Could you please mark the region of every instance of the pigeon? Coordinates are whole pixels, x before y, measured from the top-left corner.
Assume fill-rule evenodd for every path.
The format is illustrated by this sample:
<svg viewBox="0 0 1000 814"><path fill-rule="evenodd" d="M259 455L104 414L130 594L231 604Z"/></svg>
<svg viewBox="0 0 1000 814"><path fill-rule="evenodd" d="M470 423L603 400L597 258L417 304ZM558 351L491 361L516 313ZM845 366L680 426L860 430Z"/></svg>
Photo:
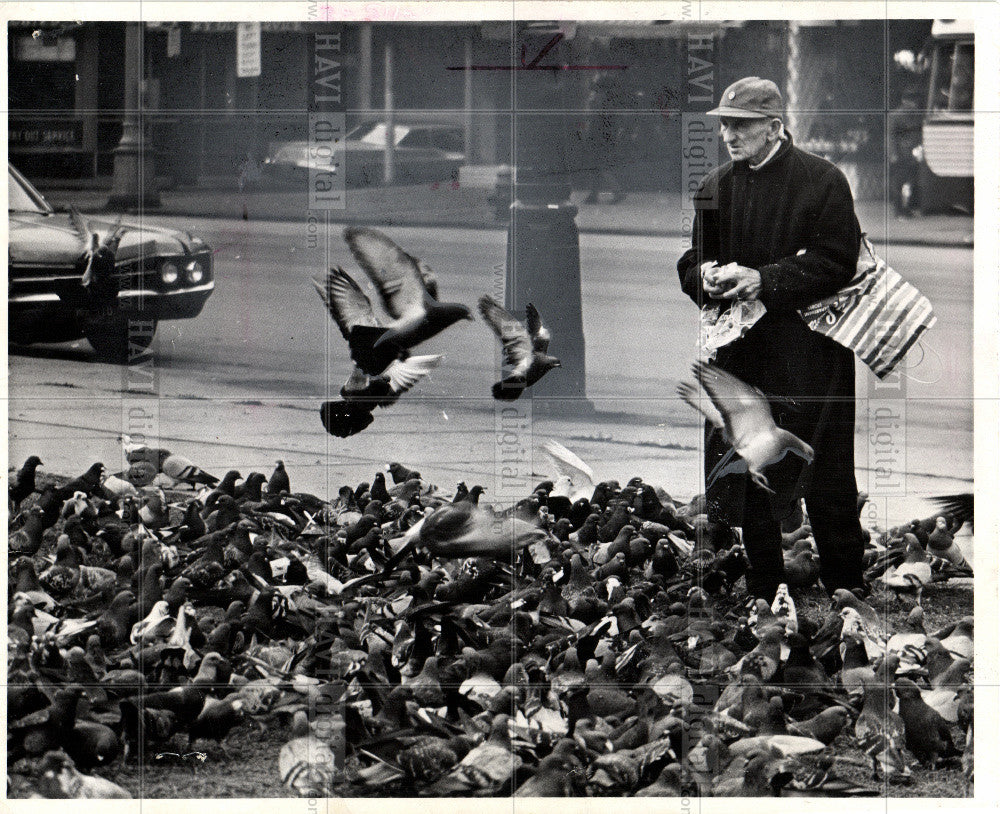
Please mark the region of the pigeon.
<svg viewBox="0 0 1000 814"><path fill-rule="evenodd" d="M889 700L888 689L892 685L884 683L884 676L890 674L883 668L883 675L864 680L864 700L862 709L855 723L855 734L859 747L872 759L873 779L878 779L880 772L887 781L894 782L908 779L911 773L902 753L905 735L904 721L893 709L893 705Z"/></svg>
<svg viewBox="0 0 1000 814"><path fill-rule="evenodd" d="M36 491L35 477L37 467L43 464L38 456L33 455L28 457L26 461L10 480L9 485L9 498L14 510L18 509L22 501Z"/></svg>
<svg viewBox="0 0 1000 814"><path fill-rule="evenodd" d="M920 760L934 766L940 758L957 756L959 752L954 745L951 736L950 726L937 711L925 703L921 696L921 690L914 682L906 678L897 678L895 685L895 692L899 700L899 713L904 725L907 748Z"/></svg>
<svg viewBox="0 0 1000 814"><path fill-rule="evenodd" d="M794 734L815 739L829 746L846 726L850 719L850 715L845 707L839 706L832 706L821 711L816 715L804 721L795 722L789 726L789 731Z"/></svg>
<svg viewBox="0 0 1000 814"><path fill-rule="evenodd" d="M559 359L548 354L550 333L543 325L535 307L530 302L526 307L527 327L488 295L482 295L478 304L481 315L502 343L504 363L507 368L506 376L493 385L492 392L496 400L516 400L524 391L542 378L549 371L562 365Z"/></svg>
<svg viewBox="0 0 1000 814"><path fill-rule="evenodd" d="M560 479L565 478L568 489L566 496L574 502L582 498L588 498L595 490L594 473L591 467L574 453L558 442L552 439L547 439L542 446L543 450L549 458L556 470ZM552 491L556 492L559 485L558 481Z"/></svg>
<svg viewBox="0 0 1000 814"><path fill-rule="evenodd" d="M267 491L268 495L277 495L286 492L290 492L290 482L283 460L277 460L275 468L267 484Z"/></svg>
<svg viewBox="0 0 1000 814"><path fill-rule="evenodd" d="M340 437L349 437L367 428L373 421L372 411L377 407L388 408L434 369L443 358L439 355L410 356L405 350L376 363L356 360L355 367L340 391L342 400L324 402L320 411L324 426L330 434ZM369 300L353 280L341 268L331 269L324 285L313 279L313 283L349 345L353 336L352 358L356 355L357 335L366 328L380 328Z"/></svg>
<svg viewBox="0 0 1000 814"><path fill-rule="evenodd" d="M102 487L102 477L105 470L103 463L97 462L90 466L86 472L56 490L57 496L63 501L70 499L76 492L81 491L87 496L100 495Z"/></svg>
<svg viewBox="0 0 1000 814"><path fill-rule="evenodd" d="M727 440L746 465L752 480L761 487L773 493L762 469L781 460L789 453L799 456L809 464L814 458L813 449L799 438L775 424L767 398L762 392L717 367L698 361L693 364L694 375L709 396L711 405L706 405L693 385L683 382L677 387L680 397L705 416L710 423L724 431Z"/></svg>
<svg viewBox="0 0 1000 814"><path fill-rule="evenodd" d="M971 575L972 569L955 541L952 533L948 528L947 519L939 515L935 522L935 528L929 533L927 549L928 553L934 556L947 561L956 568L968 570Z"/></svg>
<svg viewBox="0 0 1000 814"><path fill-rule="evenodd" d="M421 545L438 558L475 557L489 557L509 561L517 551L535 542L547 539L547 533L532 523L515 518L498 519L484 509L465 501L441 506L412 527L403 537L396 539L400 546L385 569L392 567L414 548Z"/></svg>
<svg viewBox="0 0 1000 814"><path fill-rule="evenodd" d="M161 471L175 481L189 484L193 486L203 485L214 488L220 480L206 472L187 458L176 454L170 454L162 462L160 466Z"/></svg>
<svg viewBox="0 0 1000 814"><path fill-rule="evenodd" d="M356 260L374 284L385 308L393 319L385 327L361 325L356 326L348 339L352 347L352 357L362 370L370 375L379 375L392 359L436 335L459 320L473 318L470 310L463 304L438 302L435 283L429 290L425 277L426 266L403 250L379 230L362 227L347 227L343 236Z"/></svg>
<svg viewBox="0 0 1000 814"><path fill-rule="evenodd" d="M39 763L37 768L39 787L48 798L90 799L131 799L131 795L118 785L102 777L86 775L78 771L71 758L63 750L54 750L46 753Z"/></svg>
<svg viewBox="0 0 1000 814"><path fill-rule="evenodd" d="M278 768L281 782L301 797L324 798L331 796L333 786L339 779L341 773L334 753L328 744L318 738L313 734L305 711L299 710L294 715L291 730L291 739L282 746L278 756Z"/></svg>
<svg viewBox="0 0 1000 814"><path fill-rule="evenodd" d="M42 545L44 526L44 512L38 505L34 505L24 513L24 523L21 527L9 532L8 543L9 556L16 557L21 555L28 556L34 556Z"/></svg>
<svg viewBox="0 0 1000 814"><path fill-rule="evenodd" d="M939 638L943 648L958 657L971 660L974 653L974 616L963 616L949 631L942 630L935 633L935 638Z"/></svg>
<svg viewBox="0 0 1000 814"><path fill-rule="evenodd" d="M896 566L890 567L882 577L882 581L898 598L901 593L914 593L916 604L920 605L924 587L931 581L931 566L926 553L915 536L908 533L905 537L910 538L907 543L903 562Z"/></svg>
<svg viewBox="0 0 1000 814"><path fill-rule="evenodd" d="M81 285L87 292L94 303L102 306L116 305L119 291L119 284L115 274L116 268L116 256L121 239L129 229L121 225L120 219L105 236L103 241L98 233L94 232L92 226L75 208L70 208L70 220L84 246L84 250L79 262L84 266Z"/></svg>
<svg viewBox="0 0 1000 814"><path fill-rule="evenodd" d="M930 500L938 505L941 510L954 519L956 525L951 530L953 534L957 532L965 522L969 523L970 527L974 527L974 495L970 493L963 493L959 494L935 497Z"/></svg>
<svg viewBox="0 0 1000 814"><path fill-rule="evenodd" d="M420 473L407 467L399 462L392 462L387 465L386 470L390 472L394 484L397 485L403 484L412 479L420 480Z"/></svg>
<svg viewBox="0 0 1000 814"><path fill-rule="evenodd" d="M60 688L55 691L54 700L45 708L30 714L16 721L8 721L8 761L12 762L25 755L39 756L48 751L60 748L68 732L72 731L76 718L78 704L83 691L79 684Z"/></svg>

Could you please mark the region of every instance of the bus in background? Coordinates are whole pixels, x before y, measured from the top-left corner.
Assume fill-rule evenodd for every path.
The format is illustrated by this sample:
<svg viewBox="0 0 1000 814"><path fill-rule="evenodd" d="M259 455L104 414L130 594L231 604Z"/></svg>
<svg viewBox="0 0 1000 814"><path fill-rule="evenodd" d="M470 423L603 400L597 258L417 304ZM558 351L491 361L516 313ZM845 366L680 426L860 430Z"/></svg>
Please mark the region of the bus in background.
<svg viewBox="0 0 1000 814"><path fill-rule="evenodd" d="M927 104L923 114L920 144L914 148L914 158L918 161L916 205L923 212L959 211L971 213L973 208L974 141L974 37L972 21L948 20L935 20L924 53L928 70Z"/></svg>

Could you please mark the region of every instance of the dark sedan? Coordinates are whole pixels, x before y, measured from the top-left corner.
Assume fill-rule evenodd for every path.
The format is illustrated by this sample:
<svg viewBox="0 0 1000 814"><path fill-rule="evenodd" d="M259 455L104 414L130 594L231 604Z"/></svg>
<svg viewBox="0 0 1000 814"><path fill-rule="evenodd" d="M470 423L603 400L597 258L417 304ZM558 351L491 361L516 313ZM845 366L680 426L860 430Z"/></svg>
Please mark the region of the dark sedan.
<svg viewBox="0 0 1000 814"><path fill-rule="evenodd" d="M214 289L211 249L205 242L187 232L124 221L86 216L53 208L19 171L8 165L9 214L9 258L8 291L9 341L16 343L61 342L86 337L99 355L117 361L129 361L151 345L158 321L196 318ZM111 298L99 303L88 288L88 266L93 248L109 243Z"/></svg>

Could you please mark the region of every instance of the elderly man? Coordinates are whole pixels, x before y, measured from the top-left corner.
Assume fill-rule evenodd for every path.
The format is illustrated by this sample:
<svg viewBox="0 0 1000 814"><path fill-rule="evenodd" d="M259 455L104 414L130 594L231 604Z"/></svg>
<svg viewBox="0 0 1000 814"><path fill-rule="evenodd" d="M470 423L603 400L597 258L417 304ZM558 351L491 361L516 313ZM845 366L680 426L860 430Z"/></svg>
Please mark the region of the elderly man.
<svg viewBox="0 0 1000 814"><path fill-rule="evenodd" d="M821 561L821 578L826 590L863 588L862 565L863 538L858 514L854 459L855 384L853 352L806 327L797 310L842 288L855 274L861 235L849 186L842 172L827 161L796 148L783 125L783 102L777 86L771 81L749 76L726 88L719 106L708 114L720 117L721 135L732 160L707 175L696 195L692 247L677 261L682 290L700 306L715 300L758 299L767 311L741 338L718 350L716 364L767 394L776 423L812 445L816 455L805 488L806 506ZM710 517L740 526L751 567L747 580L750 593L770 599L783 579L781 521L786 510L743 472L718 479L706 486ZM729 449L719 432L706 425L705 474L711 473Z"/></svg>

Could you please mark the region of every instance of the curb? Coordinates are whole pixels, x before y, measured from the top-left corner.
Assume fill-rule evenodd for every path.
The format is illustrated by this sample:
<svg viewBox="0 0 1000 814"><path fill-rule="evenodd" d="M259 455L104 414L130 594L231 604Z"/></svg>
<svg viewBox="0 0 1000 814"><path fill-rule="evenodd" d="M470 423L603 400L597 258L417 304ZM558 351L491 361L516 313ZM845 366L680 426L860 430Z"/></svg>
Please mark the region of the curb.
<svg viewBox="0 0 1000 814"><path fill-rule="evenodd" d="M444 228L503 231L507 229L507 223L485 223L481 221L459 222L428 218L375 219L371 217L350 216L330 218L337 223L362 223L379 227ZM867 233L870 240L877 244L939 248L974 249L974 241L917 236L892 238ZM592 234L612 236L666 238L674 239L684 237L684 233L678 230L659 231L647 229L610 226L606 227L576 224L579 234ZM240 219L234 215L215 213L196 213L165 210L147 210L143 213L150 216L185 217L221 219ZM302 216L276 213L265 217L249 217L248 222L299 222Z"/></svg>

